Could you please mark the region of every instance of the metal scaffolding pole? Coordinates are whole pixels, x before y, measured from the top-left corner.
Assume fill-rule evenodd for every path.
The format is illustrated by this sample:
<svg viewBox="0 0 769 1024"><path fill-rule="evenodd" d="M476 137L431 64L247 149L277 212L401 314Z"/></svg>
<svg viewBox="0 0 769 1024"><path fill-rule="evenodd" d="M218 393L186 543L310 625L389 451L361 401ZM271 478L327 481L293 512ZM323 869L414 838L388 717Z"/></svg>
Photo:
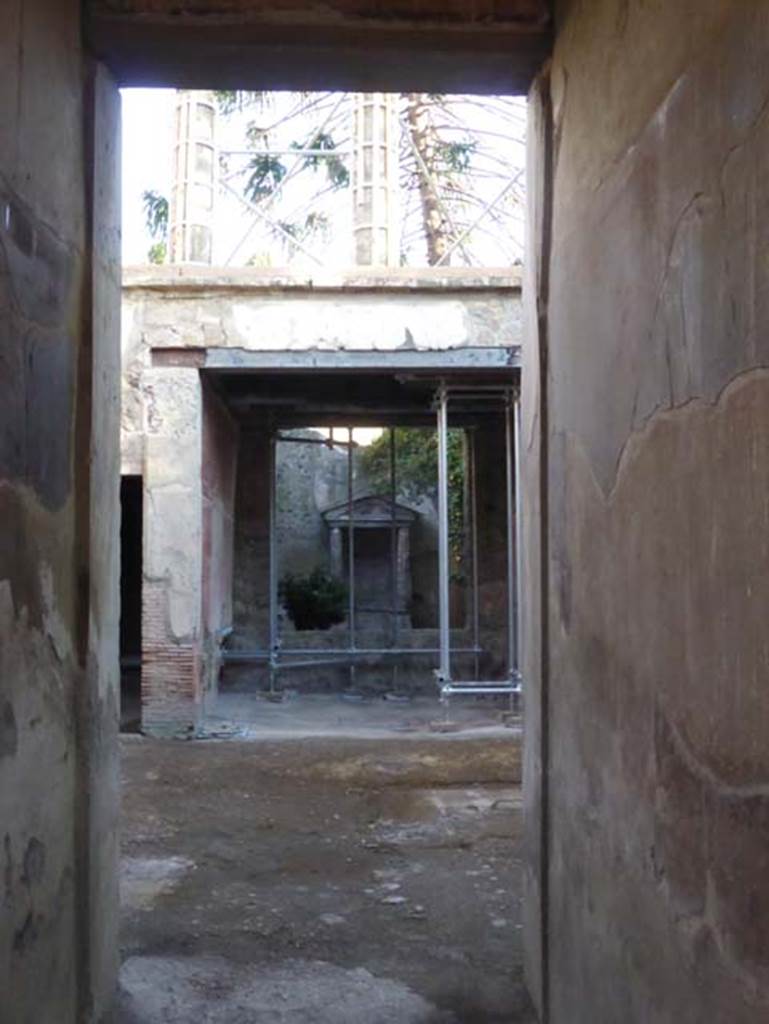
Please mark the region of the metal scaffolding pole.
<svg viewBox="0 0 769 1024"><path fill-rule="evenodd" d="M449 553L448 494L448 398L445 382L442 382L438 392L437 424L438 442L438 504L439 548L438 552L439 572L439 637L440 659L438 674L439 685L445 685L451 681L450 662L450 632Z"/></svg>
<svg viewBox="0 0 769 1024"><path fill-rule="evenodd" d="M397 488L396 483L396 442L395 427L391 426L389 430L390 489L391 511L390 533L391 549L391 636L391 642L394 649L397 645L399 628L398 624L399 606L398 543L396 505ZM397 688L398 667L395 662L392 667L392 688L394 692Z"/></svg>
<svg viewBox="0 0 769 1024"><path fill-rule="evenodd" d="M506 680L480 680L477 673L474 681L452 681L449 673L438 672L438 680L442 699L445 703L452 695L469 694L508 694L514 701L521 690L519 662L520 611L521 607L518 556L520 549L520 512L516 512L517 522L513 519L513 507L520 508L520 491L518 471L520 452L520 420L515 418L515 439L514 435L513 400L518 395L510 387L488 386L447 388L443 382L439 392L439 545L446 532L445 565L445 583L441 572L440 597L448 602L448 540L447 533L448 493L447 478L442 480L440 470L447 471L447 391L453 396L468 396L478 392L486 392L490 399L496 392L496 398L504 400L506 483L507 622L508 671ZM477 567L477 532L474 531L474 575ZM441 614L441 626L448 625L448 614ZM472 465L473 491L477 483L475 477L476 467ZM473 517L475 525L477 509L473 493ZM441 636L442 664L444 646L442 629ZM438 567L443 568L444 562L440 557ZM477 601L477 584L474 579L474 587ZM479 649L478 641L474 639L475 650Z"/></svg>
<svg viewBox="0 0 769 1024"><path fill-rule="evenodd" d="M404 647L368 648L357 647L351 652L349 648L282 648L278 651L280 656L309 656L342 655L346 657L353 655L357 657L398 655L397 656L429 656L440 653L440 647L424 647L416 648ZM254 651L240 651L224 651L223 658L226 662L239 663L257 661L270 662L270 652L258 650ZM476 649L472 647L462 647L451 650L455 654L465 654L482 653L482 649Z"/></svg>
<svg viewBox="0 0 769 1024"><path fill-rule="evenodd" d="M348 625L349 635L348 639L350 652L355 652L355 555L353 491L354 485L354 462L353 427L348 427L347 491L348 495ZM351 662L349 672L350 688L354 687L355 681L355 666Z"/></svg>
<svg viewBox="0 0 769 1024"><path fill-rule="evenodd" d="M274 692L279 645L278 632L278 563L276 482L277 472L277 443L275 433L271 432L269 442L269 464L268 468L269 484L269 505L268 518L269 540L269 648L270 655L269 668L269 678L270 692Z"/></svg>
<svg viewBox="0 0 769 1024"><path fill-rule="evenodd" d="M514 420L515 514L515 538L516 560L515 570L516 592L516 680L520 691L522 687L523 671L523 592L522 566L523 546L522 515L521 465L522 440L521 435L521 402L520 387L515 391Z"/></svg>
<svg viewBox="0 0 769 1024"><path fill-rule="evenodd" d="M478 560L478 532L476 440L476 434L474 430L470 432L469 444L467 449L469 458L468 475L470 490L471 540L472 582L472 646L478 650L480 641L479 565ZM474 679L479 680L479 657L477 651L474 656Z"/></svg>
<svg viewBox="0 0 769 1024"><path fill-rule="evenodd" d="M517 559L516 526L513 512L515 505L516 446L514 438L514 422L513 395L508 391L505 402L505 450L506 472L506 537L507 559L507 625L508 647L508 673L511 684L518 680L518 631L516 589L516 563Z"/></svg>
<svg viewBox="0 0 769 1024"><path fill-rule="evenodd" d="M390 488L391 512L390 532L391 536L391 599L392 617L391 622L392 642L393 646L397 646L398 628L398 606L399 602L398 583L398 567L396 499L396 449L395 428L390 426L389 434Z"/></svg>

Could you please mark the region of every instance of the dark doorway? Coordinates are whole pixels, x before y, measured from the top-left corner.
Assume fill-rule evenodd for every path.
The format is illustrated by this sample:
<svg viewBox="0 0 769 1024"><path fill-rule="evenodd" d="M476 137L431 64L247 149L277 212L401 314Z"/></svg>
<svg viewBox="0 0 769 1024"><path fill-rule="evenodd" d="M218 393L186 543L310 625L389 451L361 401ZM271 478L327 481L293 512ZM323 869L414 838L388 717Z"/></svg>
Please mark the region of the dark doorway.
<svg viewBox="0 0 769 1024"><path fill-rule="evenodd" d="M121 606L120 627L121 697L121 731L128 732L140 731L141 722L142 580L143 497L142 476L122 476L121 481L121 557L120 590Z"/></svg>

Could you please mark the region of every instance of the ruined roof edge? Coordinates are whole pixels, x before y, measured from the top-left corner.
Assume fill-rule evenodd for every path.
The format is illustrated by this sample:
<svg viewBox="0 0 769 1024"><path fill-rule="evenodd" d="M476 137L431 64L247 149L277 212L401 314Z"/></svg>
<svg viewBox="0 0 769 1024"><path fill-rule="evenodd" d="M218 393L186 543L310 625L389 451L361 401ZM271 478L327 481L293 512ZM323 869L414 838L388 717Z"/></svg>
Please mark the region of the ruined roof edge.
<svg viewBox="0 0 769 1024"><path fill-rule="evenodd" d="M507 268L358 268L341 271L293 272L287 269L228 268L182 265L144 265L123 267L123 290L212 290L283 291L297 290L310 291L392 291L476 290L521 290L522 268L518 266Z"/></svg>

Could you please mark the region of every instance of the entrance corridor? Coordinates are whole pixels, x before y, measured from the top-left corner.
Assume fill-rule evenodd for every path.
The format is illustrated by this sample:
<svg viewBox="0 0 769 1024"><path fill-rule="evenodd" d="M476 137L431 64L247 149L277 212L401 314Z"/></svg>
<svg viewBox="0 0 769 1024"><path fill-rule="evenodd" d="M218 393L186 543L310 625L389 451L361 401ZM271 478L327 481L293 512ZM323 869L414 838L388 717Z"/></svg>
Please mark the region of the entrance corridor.
<svg viewBox="0 0 769 1024"><path fill-rule="evenodd" d="M431 731L425 709L393 710L362 738L349 711L340 704L339 728L329 729L334 707L316 708L317 697L291 717L306 726L304 734L290 735L278 725L246 740L216 721L208 738L185 743L123 736L122 967L119 1024L290 1024L535 1024L522 982L519 734L502 712L457 711L454 732Z"/></svg>

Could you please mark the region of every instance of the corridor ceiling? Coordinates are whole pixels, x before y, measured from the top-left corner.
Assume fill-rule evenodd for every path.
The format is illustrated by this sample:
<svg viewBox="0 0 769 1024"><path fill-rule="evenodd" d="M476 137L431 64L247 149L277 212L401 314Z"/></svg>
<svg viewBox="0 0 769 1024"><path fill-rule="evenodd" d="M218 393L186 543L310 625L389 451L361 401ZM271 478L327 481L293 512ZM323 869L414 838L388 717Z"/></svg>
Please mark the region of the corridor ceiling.
<svg viewBox="0 0 769 1024"><path fill-rule="evenodd" d="M107 63L122 85L203 88L382 90L512 94L524 94L551 47L549 4L544 0L328 0L324 4L307 0L86 0L87 32L92 51Z"/></svg>

